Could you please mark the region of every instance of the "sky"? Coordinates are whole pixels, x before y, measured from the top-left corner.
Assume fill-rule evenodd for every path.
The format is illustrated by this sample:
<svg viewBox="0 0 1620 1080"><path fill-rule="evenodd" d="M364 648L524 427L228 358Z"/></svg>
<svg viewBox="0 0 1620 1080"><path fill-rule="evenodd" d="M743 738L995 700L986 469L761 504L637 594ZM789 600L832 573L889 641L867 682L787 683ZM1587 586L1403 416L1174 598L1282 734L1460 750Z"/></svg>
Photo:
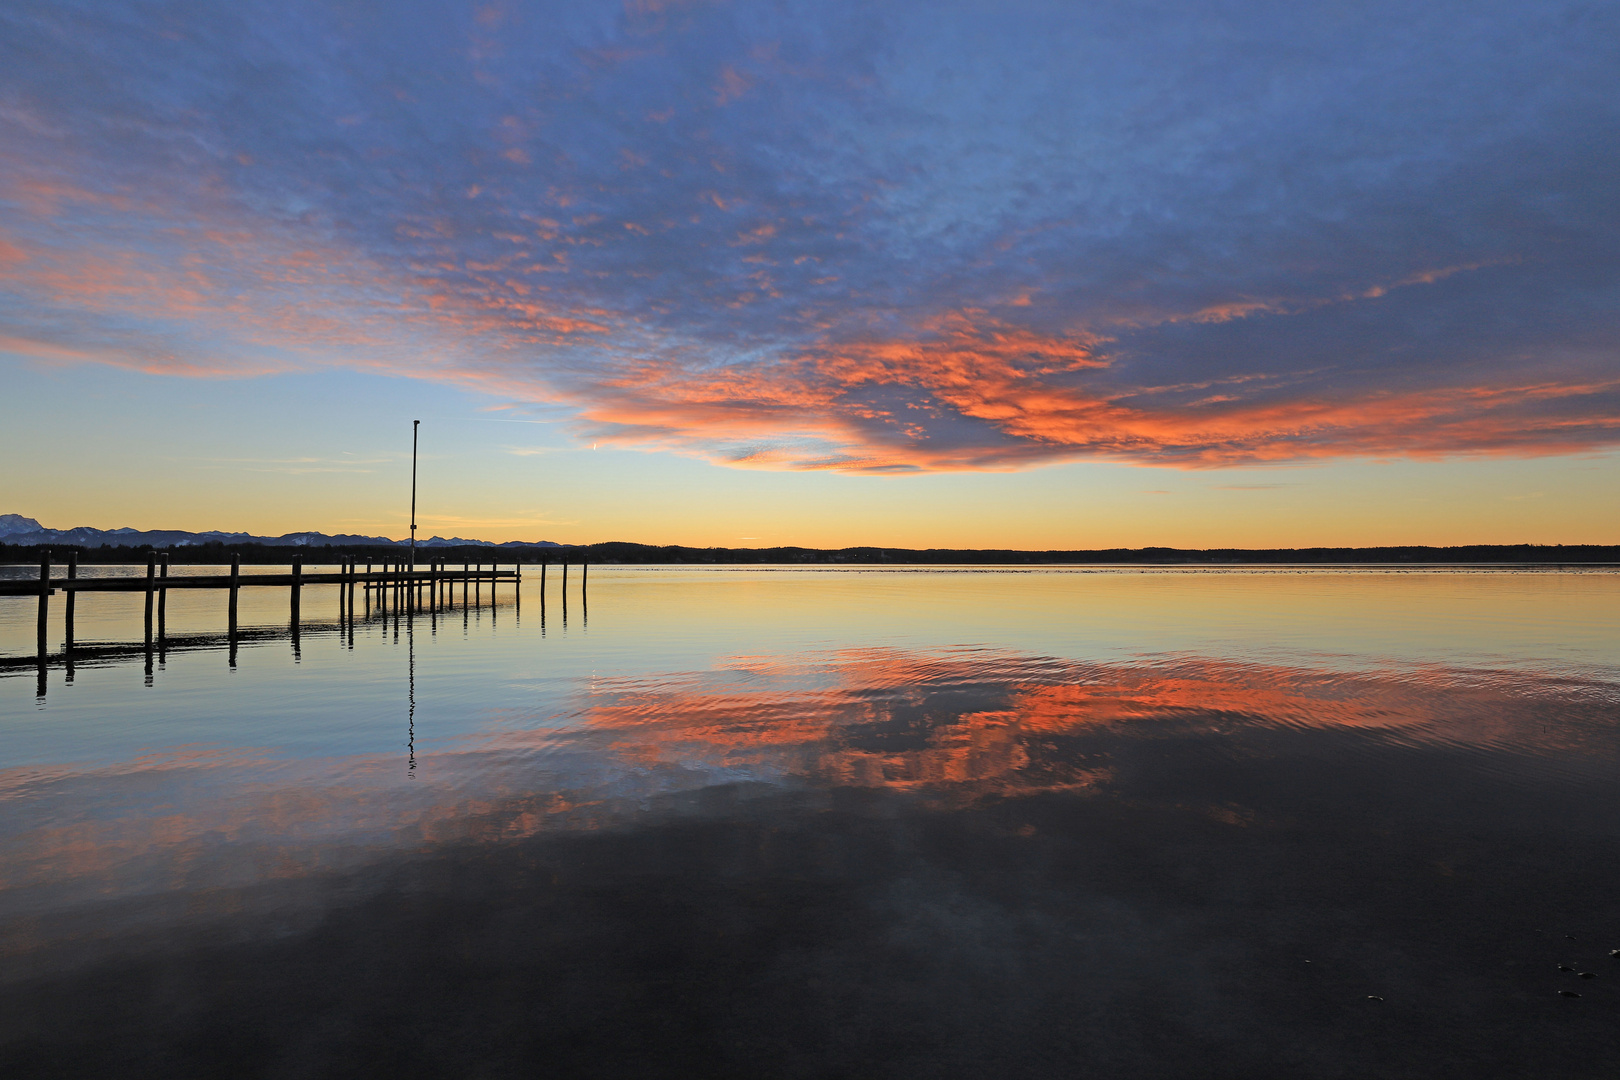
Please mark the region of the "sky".
<svg viewBox="0 0 1620 1080"><path fill-rule="evenodd" d="M810 3L89 2L5 0L0 22L0 508L52 526L407 533L411 420L421 419L420 523L422 535L745 546L1054 547L1617 542L1620 520L1620 3L1305 3L1256 0Z"/></svg>

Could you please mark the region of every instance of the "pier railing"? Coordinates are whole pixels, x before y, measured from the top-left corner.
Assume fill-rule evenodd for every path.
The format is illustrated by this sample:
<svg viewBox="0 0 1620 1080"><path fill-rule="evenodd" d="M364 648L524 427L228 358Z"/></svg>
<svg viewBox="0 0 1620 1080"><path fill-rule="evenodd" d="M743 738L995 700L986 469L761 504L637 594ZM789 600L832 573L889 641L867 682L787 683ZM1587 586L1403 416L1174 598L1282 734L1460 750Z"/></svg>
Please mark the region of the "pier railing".
<svg viewBox="0 0 1620 1080"><path fill-rule="evenodd" d="M65 566L65 576L54 577L49 554L40 561L37 579L0 580L0 596L38 597L36 662L42 675L52 656L47 635L50 597L63 593L65 641L61 657L71 664L76 647L74 638L76 598L81 593L106 592L145 593L144 648L148 653L165 638L167 592L173 589L214 589L228 592L226 633L233 644L238 635L238 598L241 588L288 588L290 629L296 641L301 617L301 591L305 586L338 585L341 620L351 623L362 605L367 619L376 614L437 613L495 602L499 586L510 585L516 598L522 580L523 564L463 563L459 569L444 561L421 563L383 561L341 560L338 571L305 573L302 558L294 558L287 573L241 573L240 556L233 556L229 574L170 576L168 554L150 555L144 576L79 577L76 553ZM544 602L548 562L540 562L540 599ZM588 582L588 563L578 560L582 593ZM565 591L569 561L559 561Z"/></svg>

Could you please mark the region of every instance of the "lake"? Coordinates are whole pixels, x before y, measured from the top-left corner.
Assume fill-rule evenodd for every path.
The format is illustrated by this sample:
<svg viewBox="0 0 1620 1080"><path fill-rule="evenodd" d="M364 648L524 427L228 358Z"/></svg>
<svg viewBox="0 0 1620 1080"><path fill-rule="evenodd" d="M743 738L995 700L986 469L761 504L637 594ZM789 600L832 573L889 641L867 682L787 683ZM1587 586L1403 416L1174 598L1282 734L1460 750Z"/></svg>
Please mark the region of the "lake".
<svg viewBox="0 0 1620 1080"><path fill-rule="evenodd" d="M87 594L77 599L75 664L34 669L35 600L0 597L0 1071L9 1076L1395 1077L1614 1076L1620 1059L1620 758L1620 573L1608 569L596 567L582 583L538 574L438 612L342 615L337 586L306 586L295 636L285 588L244 589L234 644L221 591L171 591L161 650L144 651L140 594ZM60 596L51 607L51 648L62 643ZM80 573L144 574L144 567L84 567Z"/></svg>

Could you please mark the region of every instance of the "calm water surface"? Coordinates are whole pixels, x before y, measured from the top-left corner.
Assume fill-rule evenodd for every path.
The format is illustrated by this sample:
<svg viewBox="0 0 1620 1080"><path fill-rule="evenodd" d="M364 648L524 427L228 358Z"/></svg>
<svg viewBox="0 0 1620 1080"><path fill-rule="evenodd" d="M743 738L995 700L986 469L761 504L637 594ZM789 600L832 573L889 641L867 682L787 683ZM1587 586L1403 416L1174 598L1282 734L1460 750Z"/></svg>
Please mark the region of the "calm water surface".
<svg viewBox="0 0 1620 1080"><path fill-rule="evenodd" d="M141 594L85 594L76 603L74 663L34 667L35 601L0 597L0 1071L19 1076L1211 1076L1614 1076L1620 1057L1620 745L1620 573L1601 571L592 568L587 603L575 568L564 591L556 569L449 611L343 619L336 587L306 587L295 634L285 588L244 589L237 642L226 640L223 592L171 592L160 642L145 652ZM61 596L50 606L50 648L63 646Z"/></svg>

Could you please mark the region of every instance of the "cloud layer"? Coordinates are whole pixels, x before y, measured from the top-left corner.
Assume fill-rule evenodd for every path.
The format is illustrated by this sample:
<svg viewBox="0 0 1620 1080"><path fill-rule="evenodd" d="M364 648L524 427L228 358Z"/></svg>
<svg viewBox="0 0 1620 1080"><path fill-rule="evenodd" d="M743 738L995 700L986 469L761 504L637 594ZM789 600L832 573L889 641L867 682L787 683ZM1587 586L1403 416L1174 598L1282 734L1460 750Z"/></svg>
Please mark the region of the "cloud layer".
<svg viewBox="0 0 1620 1080"><path fill-rule="evenodd" d="M1081 457L1200 467L1366 455L1541 454L1600 448L1620 442L1620 209L1620 10L1608 5L1467 2L1341 8L1278 3L820 4L68 3L7 4L0 24L0 348L55 362L103 361L186 375L242 375L341 364L453 381L523 402L565 406L584 438L691 453L742 466L887 471L1014 468Z"/></svg>

